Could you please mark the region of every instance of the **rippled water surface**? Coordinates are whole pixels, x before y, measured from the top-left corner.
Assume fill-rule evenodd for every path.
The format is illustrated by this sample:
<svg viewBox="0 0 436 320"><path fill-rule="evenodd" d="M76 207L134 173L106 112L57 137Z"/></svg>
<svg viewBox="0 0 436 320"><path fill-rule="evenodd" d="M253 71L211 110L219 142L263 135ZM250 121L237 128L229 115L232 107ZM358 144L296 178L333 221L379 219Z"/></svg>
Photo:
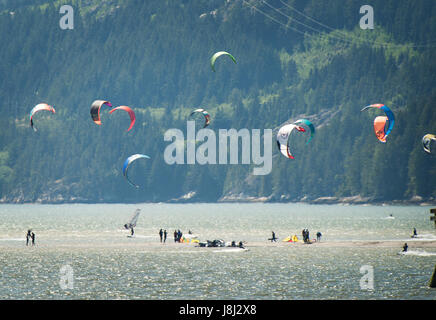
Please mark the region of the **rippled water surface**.
<svg viewBox="0 0 436 320"><path fill-rule="evenodd" d="M419 246L436 240L434 225L430 220L429 207L375 206L318 206L298 204L149 204L126 205L117 204L75 205L0 205L0 299L436 299L436 291L427 287L436 263L436 248L432 246ZM248 251L196 247L192 244L176 244L173 240L174 229L191 230L202 240L222 239L226 241L244 241ZM305 245L301 244L271 243L267 240L273 229L280 240L292 234L300 236L302 228L308 228L313 239L317 231L322 231L322 244ZM140 208L142 212L133 238L127 238L129 231L122 229L136 208ZM368 265L373 271L373 291L361 286L362 277L367 276ZM25 247L25 233L30 228L36 233L36 247ZM391 242L395 245L353 246L354 241ZM408 241L411 250L405 255L397 254L402 248L395 246L400 241ZM160 227L169 231L167 243L160 244L158 233ZM418 229L419 242L409 238L414 227Z"/></svg>

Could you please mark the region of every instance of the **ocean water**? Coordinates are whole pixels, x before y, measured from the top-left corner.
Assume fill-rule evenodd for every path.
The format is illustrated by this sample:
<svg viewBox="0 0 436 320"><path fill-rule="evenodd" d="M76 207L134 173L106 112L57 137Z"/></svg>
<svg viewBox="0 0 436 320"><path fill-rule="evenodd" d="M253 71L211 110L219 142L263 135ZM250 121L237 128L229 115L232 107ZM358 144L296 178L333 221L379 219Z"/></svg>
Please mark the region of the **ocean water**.
<svg viewBox="0 0 436 320"><path fill-rule="evenodd" d="M199 300L218 299L283 300L306 299L408 299L436 300L436 290L428 287L436 262L436 229L430 219L429 207L411 206L358 206L255 203L250 204L128 204L0 205L0 299L186 299ZM217 239L243 241L248 250L243 251L226 248L201 248L193 244L174 243L173 233L176 228L187 234L190 229L201 241ZM294 234L300 237L302 228L308 228L313 239L318 230L323 234L321 242L309 245L285 243L281 240ZM126 237L130 232L122 228L137 208L142 210L133 238ZM36 246L26 246L25 236L29 228L36 233ZM158 234L160 227L168 231L167 243L160 243ZM276 244L268 241L273 230L280 239ZM399 255L403 242L409 243L409 252ZM418 239L410 239L414 226L420 235Z"/></svg>

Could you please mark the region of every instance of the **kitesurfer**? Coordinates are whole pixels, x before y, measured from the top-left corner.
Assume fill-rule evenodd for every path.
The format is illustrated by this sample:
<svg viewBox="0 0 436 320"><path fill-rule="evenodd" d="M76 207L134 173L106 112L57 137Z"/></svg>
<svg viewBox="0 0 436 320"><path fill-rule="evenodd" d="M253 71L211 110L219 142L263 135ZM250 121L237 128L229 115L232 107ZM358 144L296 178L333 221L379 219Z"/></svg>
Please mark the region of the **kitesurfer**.
<svg viewBox="0 0 436 320"><path fill-rule="evenodd" d="M165 228L164 233L164 244L166 242L167 236L167 231Z"/></svg>
<svg viewBox="0 0 436 320"><path fill-rule="evenodd" d="M161 244L163 240L163 231L164 230L160 229L159 233L160 239Z"/></svg>
<svg viewBox="0 0 436 320"><path fill-rule="evenodd" d="M131 227L131 236L135 235L134 234L134 229L135 228Z"/></svg>
<svg viewBox="0 0 436 320"><path fill-rule="evenodd" d="M408 246L406 242L403 247L403 252L407 252L408 248Z"/></svg>
<svg viewBox="0 0 436 320"><path fill-rule="evenodd" d="M32 244L33 247L35 244L35 235L33 231L31 234Z"/></svg>
<svg viewBox="0 0 436 320"><path fill-rule="evenodd" d="M413 230L413 233L412 238L416 238L418 235L417 236L417 231L415 227Z"/></svg>
<svg viewBox="0 0 436 320"><path fill-rule="evenodd" d="M274 231L272 231L272 238L268 239L272 242L277 242L277 238L278 239L276 236Z"/></svg>
<svg viewBox="0 0 436 320"><path fill-rule="evenodd" d="M320 241L322 235L321 232L318 231L317 234L317 242L321 242Z"/></svg>
<svg viewBox="0 0 436 320"><path fill-rule="evenodd" d="M244 248L243 243L244 242L240 241L238 246L240 246L238 247L243 249Z"/></svg>

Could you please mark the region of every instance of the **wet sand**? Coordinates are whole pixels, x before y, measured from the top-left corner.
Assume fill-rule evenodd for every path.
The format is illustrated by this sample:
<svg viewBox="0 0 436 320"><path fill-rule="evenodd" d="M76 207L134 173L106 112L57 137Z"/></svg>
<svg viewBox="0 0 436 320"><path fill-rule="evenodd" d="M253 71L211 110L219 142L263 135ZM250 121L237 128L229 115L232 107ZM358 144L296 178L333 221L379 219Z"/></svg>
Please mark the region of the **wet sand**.
<svg viewBox="0 0 436 320"><path fill-rule="evenodd" d="M38 244L34 247L23 244L13 244L5 242L0 242L0 250L5 251L9 251L24 250L28 251L37 250L58 250L65 251L69 250L98 249L135 249L133 250L143 249L147 251L173 251L175 252L235 249L231 247L200 247L196 244L192 243L179 243L169 242L165 243L155 242L143 242L137 239L137 241L127 242L102 242L96 241L95 243L83 242L56 244L57 243L50 244L44 243ZM272 243L268 241L249 242L245 242L244 245L246 249L255 248L304 248L365 248L398 248L400 251L406 241L410 249L427 248L436 248L436 240L427 240L411 239L409 240L378 240L364 241L360 240L338 241L326 241L307 243L300 242L294 243L280 241Z"/></svg>

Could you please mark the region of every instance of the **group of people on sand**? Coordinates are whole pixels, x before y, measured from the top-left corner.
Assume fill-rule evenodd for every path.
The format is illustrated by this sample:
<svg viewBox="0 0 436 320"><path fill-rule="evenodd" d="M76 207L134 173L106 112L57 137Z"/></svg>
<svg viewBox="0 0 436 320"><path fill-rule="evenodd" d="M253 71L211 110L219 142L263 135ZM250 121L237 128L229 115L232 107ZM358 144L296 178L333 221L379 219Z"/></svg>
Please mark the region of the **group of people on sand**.
<svg viewBox="0 0 436 320"><path fill-rule="evenodd" d="M183 234L180 230L180 229L174 231L174 242L176 243L181 242L181 241ZM168 234L167 230L160 229L159 234L161 243L165 243L167 238L167 234ZM192 234L193 233L189 230L188 234Z"/></svg>
<svg viewBox="0 0 436 320"><path fill-rule="evenodd" d="M309 231L307 228L302 230L302 234L303 240L305 243L310 242L310 238Z"/></svg>
<svg viewBox="0 0 436 320"><path fill-rule="evenodd" d="M310 242L309 234L309 230L307 228L302 230L303 241L306 243ZM278 238L277 239L276 235L274 231L272 231L272 237L268 239L269 241L273 242L277 242ZM317 235L317 240L315 241L319 242L321 241L322 233L318 231L316 235ZM296 237L295 235L294 237Z"/></svg>
<svg viewBox="0 0 436 320"><path fill-rule="evenodd" d="M175 230L174 233L174 242L179 243L182 238L183 233L178 229L179 230Z"/></svg>
<svg viewBox="0 0 436 320"><path fill-rule="evenodd" d="M26 239L26 246L28 246L31 239L31 245L34 246L35 244L35 233L30 230L30 228L27 232Z"/></svg>
<svg viewBox="0 0 436 320"><path fill-rule="evenodd" d="M303 241L306 243L310 243L310 234L308 229L307 228L302 230ZM321 241L322 233L318 231L316 235L316 241L319 242Z"/></svg>
<svg viewBox="0 0 436 320"><path fill-rule="evenodd" d="M162 230L162 227L159 232L160 240L161 243L165 243L167 238L167 232L166 228L165 230Z"/></svg>

